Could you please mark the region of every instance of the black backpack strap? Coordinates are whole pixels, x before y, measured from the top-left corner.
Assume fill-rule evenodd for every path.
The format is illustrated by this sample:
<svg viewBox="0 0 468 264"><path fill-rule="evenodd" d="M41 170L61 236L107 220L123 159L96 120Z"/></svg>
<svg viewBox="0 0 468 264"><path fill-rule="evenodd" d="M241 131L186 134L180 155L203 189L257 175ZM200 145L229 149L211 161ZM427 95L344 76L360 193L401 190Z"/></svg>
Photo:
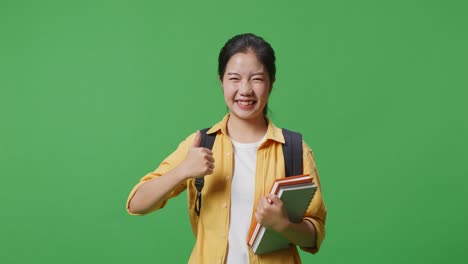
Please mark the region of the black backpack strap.
<svg viewBox="0 0 468 264"><path fill-rule="evenodd" d="M200 131L201 139L200 143L200 147L206 148L212 150L213 146L216 136L217 133L207 134L206 132L211 128L206 128L201 130ZM195 186L197 190L197 195L195 205L195 210L198 216L199 216L201 208L201 192L203 188L204 184L204 177L200 177L202 178L196 178L195 181Z"/></svg>
<svg viewBox="0 0 468 264"><path fill-rule="evenodd" d="M286 177L299 175L303 174L303 159L302 138L302 134L288 130L283 128L282 130L285 141L283 145L283 151L285 163L285 169Z"/></svg>
<svg viewBox="0 0 468 264"><path fill-rule="evenodd" d="M200 130L201 138L200 147L206 148L212 150L216 136L217 133L215 133L207 134L207 131L211 128L207 128Z"/></svg>

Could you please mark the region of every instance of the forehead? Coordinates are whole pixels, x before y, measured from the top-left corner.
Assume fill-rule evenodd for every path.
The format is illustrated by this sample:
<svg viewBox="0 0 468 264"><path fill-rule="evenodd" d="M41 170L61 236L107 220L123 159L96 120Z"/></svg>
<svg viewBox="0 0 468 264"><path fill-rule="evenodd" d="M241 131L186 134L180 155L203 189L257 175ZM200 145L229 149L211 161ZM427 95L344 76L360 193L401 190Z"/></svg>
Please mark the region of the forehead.
<svg viewBox="0 0 468 264"><path fill-rule="evenodd" d="M232 56L229 60L226 66L226 72L234 72L242 74L243 73L259 72L263 72L265 71L264 66L258 59L256 55L251 51L249 51L245 53L237 53Z"/></svg>

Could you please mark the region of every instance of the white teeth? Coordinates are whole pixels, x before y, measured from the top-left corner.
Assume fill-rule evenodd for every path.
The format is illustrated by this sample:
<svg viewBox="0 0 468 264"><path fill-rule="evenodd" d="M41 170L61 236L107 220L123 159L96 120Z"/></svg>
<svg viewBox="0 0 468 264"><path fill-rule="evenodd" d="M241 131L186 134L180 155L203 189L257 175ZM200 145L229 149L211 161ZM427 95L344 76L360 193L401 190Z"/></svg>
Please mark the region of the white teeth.
<svg viewBox="0 0 468 264"><path fill-rule="evenodd" d="M250 105L251 105L255 102L251 101L238 101L238 103L245 106Z"/></svg>

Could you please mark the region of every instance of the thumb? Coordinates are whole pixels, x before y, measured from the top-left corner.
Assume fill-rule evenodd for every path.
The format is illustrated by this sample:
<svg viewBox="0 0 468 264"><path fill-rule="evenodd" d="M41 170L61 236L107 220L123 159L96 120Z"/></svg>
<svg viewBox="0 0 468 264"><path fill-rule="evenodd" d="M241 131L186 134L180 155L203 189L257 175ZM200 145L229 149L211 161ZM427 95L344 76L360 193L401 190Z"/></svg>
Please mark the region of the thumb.
<svg viewBox="0 0 468 264"><path fill-rule="evenodd" d="M200 131L197 131L196 134L195 139L193 144L193 148L198 148L200 145L201 139L201 135Z"/></svg>

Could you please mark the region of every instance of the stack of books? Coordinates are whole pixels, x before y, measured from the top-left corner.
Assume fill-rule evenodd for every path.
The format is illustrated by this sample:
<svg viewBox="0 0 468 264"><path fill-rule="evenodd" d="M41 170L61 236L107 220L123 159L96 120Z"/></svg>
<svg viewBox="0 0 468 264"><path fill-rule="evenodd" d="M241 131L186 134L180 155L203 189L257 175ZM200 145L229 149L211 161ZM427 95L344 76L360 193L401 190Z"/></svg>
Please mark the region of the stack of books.
<svg viewBox="0 0 468 264"><path fill-rule="evenodd" d="M295 222L301 222L303 217L314 195L317 188L313 182L313 178L308 175L298 175L300 176L295 176L277 179L272 186L270 193L277 195L281 200L286 208L290 221ZM285 237L271 229L266 228L255 222L252 226L248 239L248 245L252 247L252 251L256 254L262 254L290 247L290 242Z"/></svg>

